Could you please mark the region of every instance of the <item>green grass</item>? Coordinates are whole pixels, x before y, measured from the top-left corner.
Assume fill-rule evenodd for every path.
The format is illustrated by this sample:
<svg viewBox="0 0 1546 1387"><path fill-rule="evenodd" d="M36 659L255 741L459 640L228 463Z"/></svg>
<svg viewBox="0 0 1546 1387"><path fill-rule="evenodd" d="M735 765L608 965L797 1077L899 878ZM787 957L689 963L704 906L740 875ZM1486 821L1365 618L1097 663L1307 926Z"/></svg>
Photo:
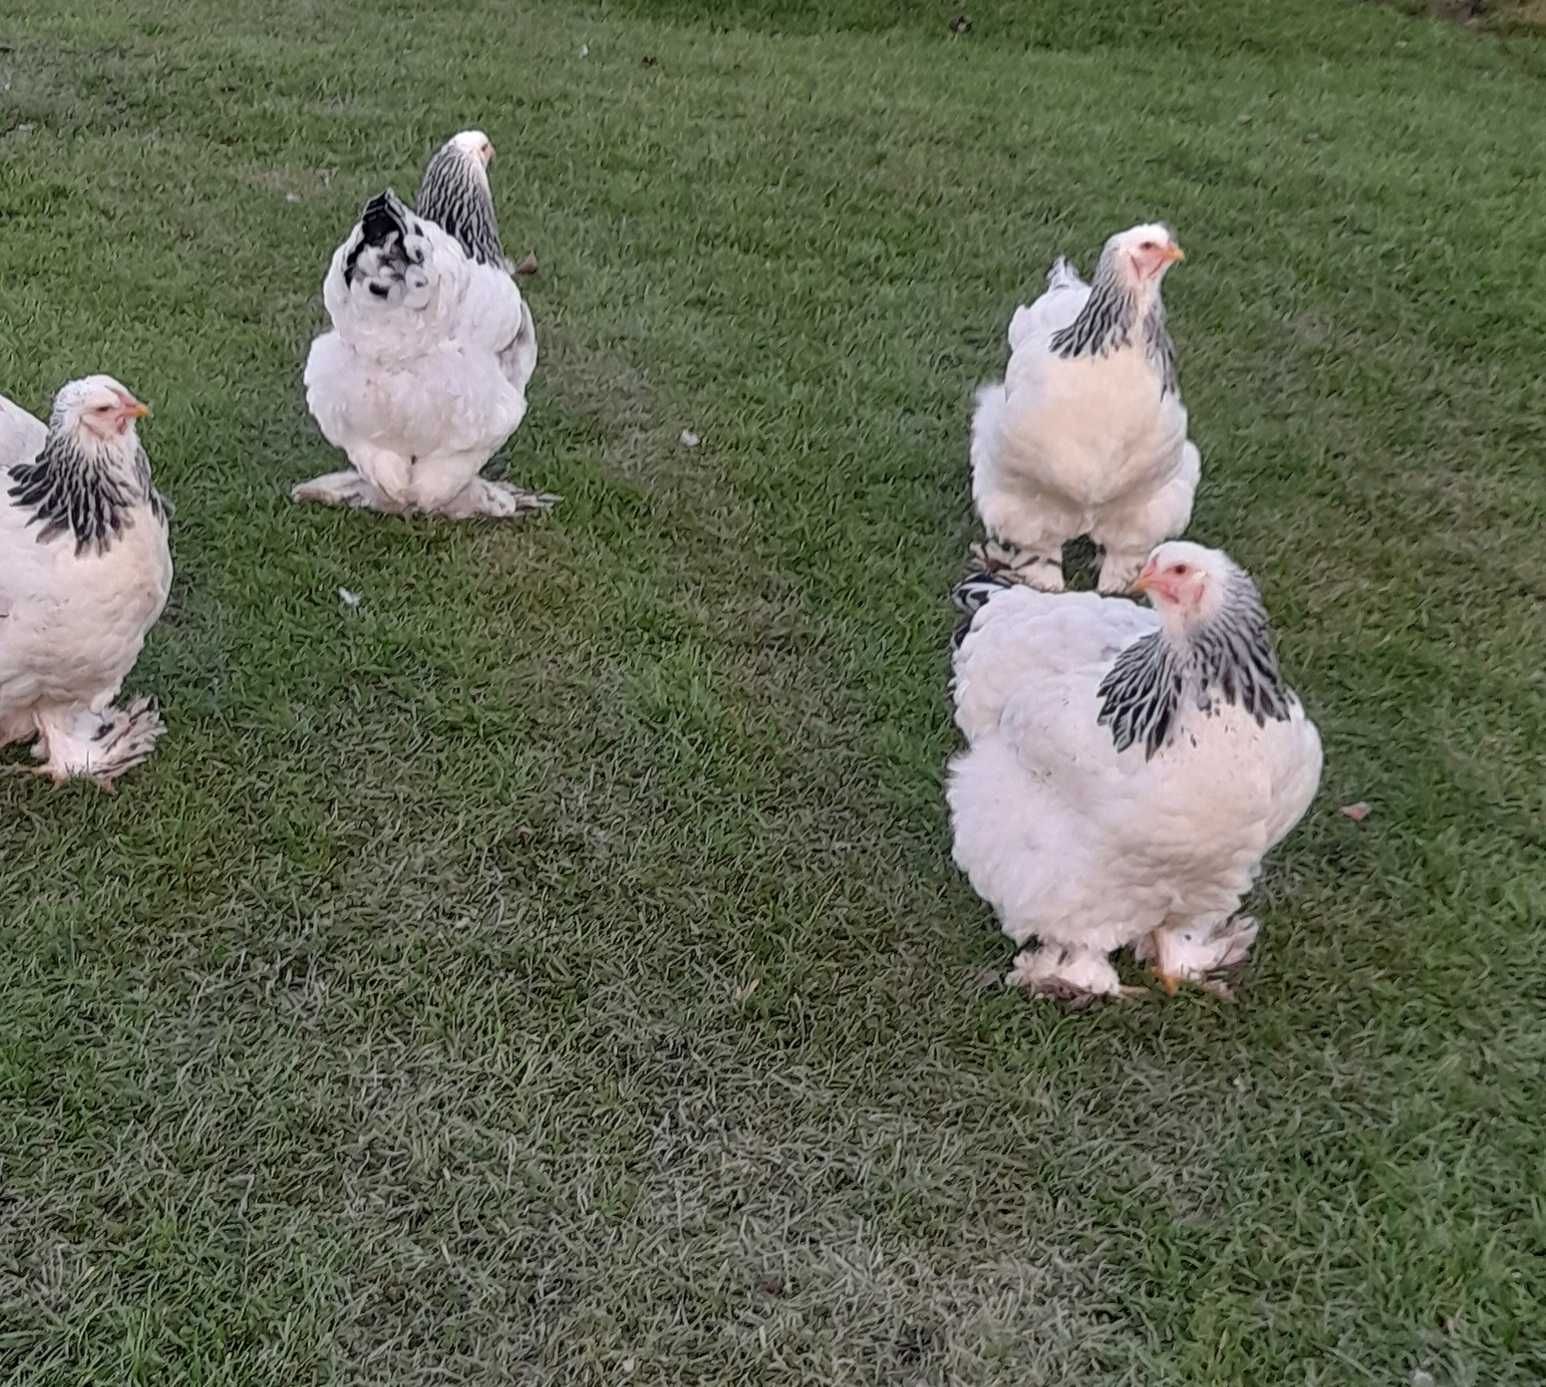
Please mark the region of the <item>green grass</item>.
<svg viewBox="0 0 1546 1387"><path fill-rule="evenodd" d="M950 7L498 3L19 0L0 21L0 389L38 410L68 376L110 369L156 407L143 435L176 512L174 598L130 682L163 698L172 732L117 796L0 778L0 1381L17 1384L1132 1384L1528 1384L1546 1380L1546 1083L1543 609L1546 314L1543 49L1331 0L971 4L972 34L949 38ZM964 466L970 390L1002 366L1006 316L1065 248L1085 263L1108 232L1154 214L1174 222L1189 256L1166 288L1205 474L1192 531L1256 572L1329 753L1322 797L1261 883L1262 935L1238 1006L1194 998L1070 1017L982 985L1009 949L950 863L939 775L953 744L943 693L949 585L972 533ZM529 291L544 347L529 418L508 449L512 478L565 495L553 517L514 528L397 522L291 507L286 487L334 463L306 415L298 379L328 253L383 179L408 192L432 143L472 122L490 131L506 247L541 259Z"/></svg>

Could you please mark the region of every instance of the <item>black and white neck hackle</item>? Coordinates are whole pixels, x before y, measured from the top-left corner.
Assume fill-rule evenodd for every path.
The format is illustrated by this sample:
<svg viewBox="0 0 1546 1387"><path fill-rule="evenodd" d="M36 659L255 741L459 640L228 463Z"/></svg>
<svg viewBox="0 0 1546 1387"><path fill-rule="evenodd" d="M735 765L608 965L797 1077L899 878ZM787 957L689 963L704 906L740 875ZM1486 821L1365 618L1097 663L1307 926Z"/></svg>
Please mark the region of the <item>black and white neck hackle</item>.
<svg viewBox="0 0 1546 1387"><path fill-rule="evenodd" d="M499 268L508 268L500 237L491 193L484 168L477 155L462 148L453 140L441 147L431 158L425 170L416 200L418 214L436 223L449 235L458 240L472 260Z"/></svg>
<svg viewBox="0 0 1546 1387"><path fill-rule="evenodd" d="M1177 391L1177 367L1175 346L1166 326L1165 312L1158 283L1142 306L1138 290L1119 275L1116 263L1116 249L1108 247L1102 254L1093 279L1088 299L1078 317L1070 324L1054 333L1050 342L1052 352L1066 359L1103 356L1132 346L1135 328L1140 332L1147 357L1160 375L1162 395ZM1073 273L1060 258L1048 276L1052 283L1064 272Z"/></svg>
<svg viewBox="0 0 1546 1387"><path fill-rule="evenodd" d="M169 507L152 483L149 461L142 447L135 443L131 457L126 458L127 449L83 446L56 419L35 461L10 467L9 495L18 508L31 513L26 524L40 526L34 539L45 544L66 533L73 537L76 555L105 555L134 523L134 511L146 505L156 520L165 525Z"/></svg>
<svg viewBox="0 0 1546 1387"><path fill-rule="evenodd" d="M1188 705L1210 716L1222 705L1239 706L1261 726L1268 720L1285 721L1291 716L1295 698L1282 679L1267 615L1253 582L1238 568L1228 575L1225 599L1217 614L1180 637L1162 629L1135 641L1122 651L1096 691L1101 703L1097 723L1109 728L1117 751L1142 745L1148 760L1172 740Z"/></svg>

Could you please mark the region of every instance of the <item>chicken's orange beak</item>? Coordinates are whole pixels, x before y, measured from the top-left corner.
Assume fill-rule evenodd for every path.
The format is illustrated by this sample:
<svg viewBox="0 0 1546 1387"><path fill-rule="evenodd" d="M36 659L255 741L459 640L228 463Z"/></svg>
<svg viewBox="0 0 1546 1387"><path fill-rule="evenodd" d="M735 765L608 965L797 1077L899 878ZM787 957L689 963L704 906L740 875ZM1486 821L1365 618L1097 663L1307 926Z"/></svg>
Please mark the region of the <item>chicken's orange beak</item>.
<svg viewBox="0 0 1546 1387"><path fill-rule="evenodd" d="M1178 263L1185 260L1185 253L1179 245L1172 242L1162 254L1163 263Z"/></svg>
<svg viewBox="0 0 1546 1387"><path fill-rule="evenodd" d="M131 395L124 394L120 396L121 404L120 411L126 418L141 419L149 415L150 411L149 406L141 402Z"/></svg>
<svg viewBox="0 0 1546 1387"><path fill-rule="evenodd" d="M1129 590L1132 595L1139 596L1144 595L1149 592L1154 575L1153 570L1146 567L1134 582Z"/></svg>

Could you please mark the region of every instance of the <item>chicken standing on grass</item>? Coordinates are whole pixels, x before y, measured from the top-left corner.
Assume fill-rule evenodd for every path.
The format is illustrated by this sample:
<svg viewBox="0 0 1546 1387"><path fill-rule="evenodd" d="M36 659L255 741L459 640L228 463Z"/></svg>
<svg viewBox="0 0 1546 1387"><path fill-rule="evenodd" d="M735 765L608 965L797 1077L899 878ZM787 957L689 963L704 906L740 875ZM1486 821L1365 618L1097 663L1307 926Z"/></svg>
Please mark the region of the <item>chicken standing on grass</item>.
<svg viewBox="0 0 1546 1387"><path fill-rule="evenodd" d="M996 574L973 574L956 589L956 602L970 614L954 656L955 720L970 745L953 760L947 781L957 863L1018 945L1037 937L1041 947L1020 954L1008 981L1041 993L1078 1001L1124 993L1108 955L1131 944L1171 993L1182 980L1205 982L1243 963L1257 932L1255 920L1234 913L1269 850L1286 836L1306 811L1319 785L1323 757L1318 732L1281 676L1266 614L1252 579L1222 552L1173 541L1154 549L1136 582L1154 609L1087 593L1051 597Z"/></svg>
<svg viewBox="0 0 1546 1387"><path fill-rule="evenodd" d="M526 388L538 359L534 324L501 248L487 171L494 149L481 131L457 134L433 156L423 177L417 211L409 211L390 189L368 202L358 223L334 254L324 285L324 299L334 329L313 342L305 372L308 406L327 440L345 451L352 466L294 487L291 499L367 508L390 513L431 512L454 518L507 517L551 507L560 498L481 478L481 469L519 426L527 409Z"/></svg>
<svg viewBox="0 0 1546 1387"><path fill-rule="evenodd" d="M979 390L970 447L974 501L990 538L978 557L1034 588L1055 592L1064 589L1063 543L1087 533L1103 552L1097 587L1105 594L1126 590L1154 544L1185 532L1200 474L1200 454L1187 437L1187 414L1179 395L1174 347L1166 326L1160 287L1164 274L1184 257L1167 226L1137 225L1107 241L1089 286L1062 257L1052 266L1044 295L1014 313L1008 335L1011 354L1005 380Z"/></svg>
<svg viewBox="0 0 1546 1387"><path fill-rule="evenodd" d="M166 503L152 485L149 463L134 427L148 409L112 377L97 375L72 382L58 392L47 428L5 401L0 413L0 745L33 741L40 773L58 782L81 776L106 787L149 756L165 725L148 699L137 699L121 710L111 706L167 600L172 575Z"/></svg>

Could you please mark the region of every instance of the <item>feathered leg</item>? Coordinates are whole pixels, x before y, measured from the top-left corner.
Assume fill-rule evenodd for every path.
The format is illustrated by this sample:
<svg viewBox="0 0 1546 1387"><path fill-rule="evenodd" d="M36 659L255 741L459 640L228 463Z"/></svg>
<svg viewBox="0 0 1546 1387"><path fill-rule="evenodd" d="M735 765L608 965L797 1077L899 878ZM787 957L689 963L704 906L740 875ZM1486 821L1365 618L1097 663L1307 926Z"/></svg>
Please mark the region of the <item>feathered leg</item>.
<svg viewBox="0 0 1546 1387"><path fill-rule="evenodd" d="M1145 493L1141 498L1106 510L1091 530L1091 537L1103 552L1097 584L1102 594L1122 594L1130 589L1155 545L1184 533L1190 521L1194 496L1200 475L1200 454L1195 446L1187 441L1182 448L1180 465L1175 475L1157 490Z"/></svg>
<svg viewBox="0 0 1546 1387"><path fill-rule="evenodd" d="M1064 590L1065 580L1061 557L1025 550L1012 543L991 538L969 547L969 563L979 570L1004 576L1041 591L1056 593Z"/></svg>
<svg viewBox="0 0 1546 1387"><path fill-rule="evenodd" d="M1097 591L1104 595L1115 595L1128 592L1138 578L1151 547L1146 547L1140 550L1102 548L1102 559L1097 579Z"/></svg>
<svg viewBox="0 0 1546 1387"><path fill-rule="evenodd" d="M513 518L520 515L549 510L561 500L561 496L524 489L508 483L480 478L471 483L439 512L451 518L469 518L480 515L495 518Z"/></svg>
<svg viewBox="0 0 1546 1387"><path fill-rule="evenodd" d="M148 759L166 726L152 700L141 697L122 709L110 707L99 714L80 709L58 713L38 713L36 718L44 764L33 773L46 776L58 784L74 778L88 778L104 789L111 789L119 776Z"/></svg>
<svg viewBox="0 0 1546 1387"><path fill-rule="evenodd" d="M359 443L348 450L353 469L326 474L292 488L291 497L295 503L309 502L374 510L389 514L401 514L411 509L412 465L410 460L388 450Z"/></svg>
<svg viewBox="0 0 1546 1387"><path fill-rule="evenodd" d="M328 505L377 510L386 513L399 513L403 508L393 502L356 471L349 469L323 475L293 487L290 494L292 501L299 504L310 502Z"/></svg>
<svg viewBox="0 0 1546 1387"><path fill-rule="evenodd" d="M1232 995L1223 975L1237 973L1244 965L1260 927L1252 916L1222 916L1190 920L1170 920L1134 947L1135 958L1148 962L1166 993L1174 995L1183 982L1196 984L1224 998Z"/></svg>
<svg viewBox="0 0 1546 1387"><path fill-rule="evenodd" d="M416 508L455 519L465 519L480 516L503 519L549 509L562 499L555 495L526 490L507 483L487 480L478 475L488 455L480 452L462 452L421 459L414 464L412 475Z"/></svg>
<svg viewBox="0 0 1546 1387"><path fill-rule="evenodd" d="M1061 592L1065 587L1062 559L1063 543L1078 533L1078 523L1044 495L1027 493L1000 465L1004 419L1009 405L1005 384L997 383L979 389L972 423L970 449L973 497L989 539L971 547L970 561L987 572L1001 573L1040 591Z"/></svg>
<svg viewBox="0 0 1546 1387"><path fill-rule="evenodd" d="M1058 593L1066 589L1062 558L1063 542L1074 534L1076 526L1057 506L1032 500L1002 488L979 498L978 509L988 534L988 540L970 547L970 561L985 571L1000 574L1043 592Z"/></svg>
<svg viewBox="0 0 1546 1387"><path fill-rule="evenodd" d="M1043 941L1039 948L1022 950L1016 957L1013 968L1005 977L1005 984L1062 1002L1080 1010L1103 997L1120 998L1141 994L1142 990L1123 987L1108 957L1097 951Z"/></svg>

